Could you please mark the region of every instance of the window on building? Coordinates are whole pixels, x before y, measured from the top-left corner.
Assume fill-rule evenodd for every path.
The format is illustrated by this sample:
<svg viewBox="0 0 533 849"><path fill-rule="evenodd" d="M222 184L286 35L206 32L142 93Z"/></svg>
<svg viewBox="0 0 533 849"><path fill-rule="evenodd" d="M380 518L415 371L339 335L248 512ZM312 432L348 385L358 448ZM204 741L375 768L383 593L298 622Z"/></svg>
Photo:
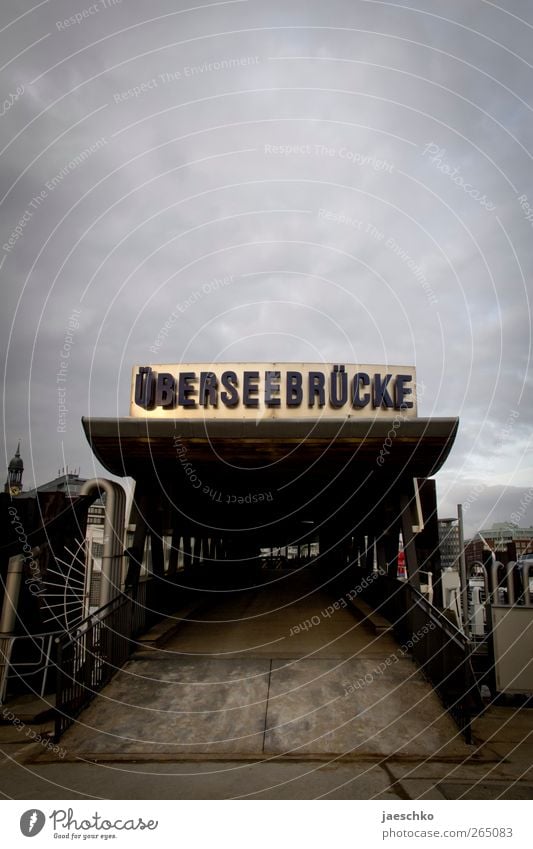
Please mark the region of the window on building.
<svg viewBox="0 0 533 849"><path fill-rule="evenodd" d="M97 542L93 541L92 544L92 556L95 558L99 558L103 557L103 551L104 547L102 543Z"/></svg>

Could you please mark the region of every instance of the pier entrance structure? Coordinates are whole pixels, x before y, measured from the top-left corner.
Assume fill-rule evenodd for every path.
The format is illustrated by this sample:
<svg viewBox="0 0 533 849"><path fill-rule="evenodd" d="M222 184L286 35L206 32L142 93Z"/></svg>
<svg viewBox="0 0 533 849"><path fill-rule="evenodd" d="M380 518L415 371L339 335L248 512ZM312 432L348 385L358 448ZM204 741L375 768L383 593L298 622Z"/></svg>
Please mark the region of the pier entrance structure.
<svg viewBox="0 0 533 849"><path fill-rule="evenodd" d="M412 366L280 363L185 363L133 367L130 416L122 418L84 418L83 427L95 455L110 473L135 479L135 495L131 521L135 526L134 544L130 549L127 582L134 585L149 546L152 574L162 579L193 571L201 566L220 581L233 570L250 577L261 561L261 550L287 546L309 555L312 543L319 543L318 562L335 574L354 568L368 569L376 557L379 570L396 577L399 538L402 534L408 580L419 588L421 571L438 573L440 568L434 482L428 479L441 468L454 442L458 419L418 417L416 372Z"/></svg>
<svg viewBox="0 0 533 849"><path fill-rule="evenodd" d="M439 572L435 490L431 478L447 457L456 434L457 419L419 418L415 369L395 366L285 363L182 364L134 367L129 418L84 420L85 431L96 456L112 474L134 477L133 540L127 552L129 564L114 598L80 632L66 635L60 646L57 735L74 757L152 757L155 752L179 758L228 754L235 758L308 757L318 754L462 757L468 751L439 696L468 736L475 691L466 637L420 590L432 584L425 572ZM409 580L397 581L400 533ZM105 690L83 713L82 721L72 728L76 716L93 699L95 675ZM114 557L104 560L103 586L112 584ZM296 557L270 559L268 552L281 550ZM93 654L92 646L105 647L105 659Z"/></svg>

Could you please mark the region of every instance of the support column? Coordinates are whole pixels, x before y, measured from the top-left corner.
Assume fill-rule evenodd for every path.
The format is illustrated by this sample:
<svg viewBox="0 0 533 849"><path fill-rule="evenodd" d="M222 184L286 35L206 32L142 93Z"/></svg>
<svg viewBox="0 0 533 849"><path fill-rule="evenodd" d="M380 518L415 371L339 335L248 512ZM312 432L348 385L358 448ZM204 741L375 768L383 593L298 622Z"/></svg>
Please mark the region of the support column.
<svg viewBox="0 0 533 849"><path fill-rule="evenodd" d="M142 567L145 562L145 557L147 534L147 529L146 518L148 506L148 500L145 494L139 491L139 484L137 484L131 509L129 523L135 525L132 546L125 551L128 559L127 573L125 579L125 585L126 589L131 588L135 598L137 595L137 591Z"/></svg>
<svg viewBox="0 0 533 849"><path fill-rule="evenodd" d="M172 531L171 543L171 547L169 559L168 576L171 577L176 576L178 564L179 547L181 536L180 528L174 527Z"/></svg>
<svg viewBox="0 0 533 849"><path fill-rule="evenodd" d="M419 567L422 571L432 572L434 594L433 603L438 606L442 605L442 593L441 570L440 547L438 525L436 489L435 481L431 479L419 479L418 484L424 527L422 531L416 535L416 548Z"/></svg>
<svg viewBox="0 0 533 849"><path fill-rule="evenodd" d="M401 525L404 544L405 557L408 580L416 589L420 590L420 579L418 562L415 543L415 538L412 527L413 523L411 508L408 495L403 494L400 498L401 516Z"/></svg>
<svg viewBox="0 0 533 849"><path fill-rule="evenodd" d="M160 578L164 578L164 557L163 542L162 538L163 530L162 516L160 510L154 509L151 513L149 521L150 525L150 532L152 559L152 571L154 576Z"/></svg>
<svg viewBox="0 0 533 849"><path fill-rule="evenodd" d="M379 535L376 540L376 556L378 569L381 574L386 575L388 570L387 569L386 546L385 545L384 533L382 531Z"/></svg>
<svg viewBox="0 0 533 849"><path fill-rule="evenodd" d="M198 536L198 532L196 530L195 533L192 548L192 559L191 566L196 567L200 564L201 546L201 537Z"/></svg>
<svg viewBox="0 0 533 849"><path fill-rule="evenodd" d="M397 526L392 528L386 533L384 535L384 547L386 566L388 577L395 580L397 578L398 562L399 538L399 529Z"/></svg>
<svg viewBox="0 0 533 849"><path fill-rule="evenodd" d="M190 572L192 564L191 539L191 535L189 533L185 533L183 539L183 553L184 571L186 574Z"/></svg>
<svg viewBox="0 0 533 849"><path fill-rule="evenodd" d="M370 575L373 571L374 559L374 551L375 537L373 528L368 528L367 538L367 542L364 559L364 566L366 573Z"/></svg>
<svg viewBox="0 0 533 849"><path fill-rule="evenodd" d="M24 558L22 555L16 555L9 558L5 589L0 620L0 634L3 636L12 635L15 630L19 597L22 579Z"/></svg>
<svg viewBox="0 0 533 849"><path fill-rule="evenodd" d="M144 559L144 555L146 543L147 529L144 517L139 513L135 526L133 543L126 553L129 559L128 569L125 581L126 588L132 587L135 593L139 582L140 574Z"/></svg>

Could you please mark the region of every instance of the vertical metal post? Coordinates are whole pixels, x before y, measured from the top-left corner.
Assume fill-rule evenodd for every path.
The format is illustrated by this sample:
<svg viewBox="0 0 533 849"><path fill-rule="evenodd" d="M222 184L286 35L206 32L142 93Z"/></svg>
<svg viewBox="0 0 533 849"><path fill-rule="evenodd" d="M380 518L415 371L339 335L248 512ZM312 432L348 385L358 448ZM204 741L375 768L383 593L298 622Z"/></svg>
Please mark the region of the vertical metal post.
<svg viewBox="0 0 533 849"><path fill-rule="evenodd" d="M9 636L13 634L16 624L18 603L22 579L24 559L22 555L14 555L9 559L8 568L5 585L5 591L0 619L0 633L4 636Z"/></svg>
<svg viewBox="0 0 533 849"><path fill-rule="evenodd" d="M174 526L172 530L171 543L168 566L168 577L175 577L178 567L178 562L180 550L179 546L181 535L181 528Z"/></svg>
<svg viewBox="0 0 533 849"><path fill-rule="evenodd" d="M189 574L192 564L191 541L191 537L189 531L185 531L183 538L183 566L185 574Z"/></svg>
<svg viewBox="0 0 533 849"><path fill-rule="evenodd" d="M54 741L57 742L61 736L62 730L62 723L63 693L63 667L62 646L59 638L55 638L56 650L56 701L55 708L56 712Z"/></svg>
<svg viewBox="0 0 533 849"><path fill-rule="evenodd" d="M6 699L7 693L7 686L10 667L10 663L13 646L15 638L11 636L4 636L0 635L0 704L3 704Z"/></svg>
<svg viewBox="0 0 533 849"><path fill-rule="evenodd" d="M468 639L471 637L468 616L468 583L467 579L464 534L463 511L462 504L457 505L458 517L459 548L460 550L460 573L462 619L464 632Z"/></svg>
<svg viewBox="0 0 533 849"><path fill-rule="evenodd" d="M514 569L515 561L511 561L505 566L506 575L507 597L507 604L511 606L515 604L514 577Z"/></svg>
<svg viewBox="0 0 533 849"><path fill-rule="evenodd" d="M524 604L528 607L531 603L531 596L529 586L529 572L532 565L526 561L522 564L522 576L524 599Z"/></svg>
<svg viewBox="0 0 533 849"><path fill-rule="evenodd" d="M401 525L405 556L405 560L408 579L409 584L420 591L420 578L416 548L415 539L413 531L412 517L409 497L405 494L402 494L400 499L401 517Z"/></svg>

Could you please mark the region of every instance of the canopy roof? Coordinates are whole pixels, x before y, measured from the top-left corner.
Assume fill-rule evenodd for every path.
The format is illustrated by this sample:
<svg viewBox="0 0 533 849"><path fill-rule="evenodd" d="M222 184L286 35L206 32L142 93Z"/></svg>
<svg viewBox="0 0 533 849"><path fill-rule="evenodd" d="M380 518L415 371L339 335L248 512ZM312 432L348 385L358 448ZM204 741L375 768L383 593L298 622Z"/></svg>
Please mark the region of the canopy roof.
<svg viewBox="0 0 533 849"><path fill-rule="evenodd" d="M236 469L261 471L273 475L273 465L288 471L289 467L304 472L310 471L311 465L327 456L329 462L341 466L352 459L370 468L380 466L391 474L403 473L413 477L429 477L438 471L448 456L457 432L458 418L422 418L391 421L364 419L329 420L324 418L310 422L302 420L209 420L204 421L126 418L83 418L83 427L94 454L109 472L117 476L148 474L151 468L177 464L184 448L190 461L200 468L207 464L212 472L217 466Z"/></svg>

